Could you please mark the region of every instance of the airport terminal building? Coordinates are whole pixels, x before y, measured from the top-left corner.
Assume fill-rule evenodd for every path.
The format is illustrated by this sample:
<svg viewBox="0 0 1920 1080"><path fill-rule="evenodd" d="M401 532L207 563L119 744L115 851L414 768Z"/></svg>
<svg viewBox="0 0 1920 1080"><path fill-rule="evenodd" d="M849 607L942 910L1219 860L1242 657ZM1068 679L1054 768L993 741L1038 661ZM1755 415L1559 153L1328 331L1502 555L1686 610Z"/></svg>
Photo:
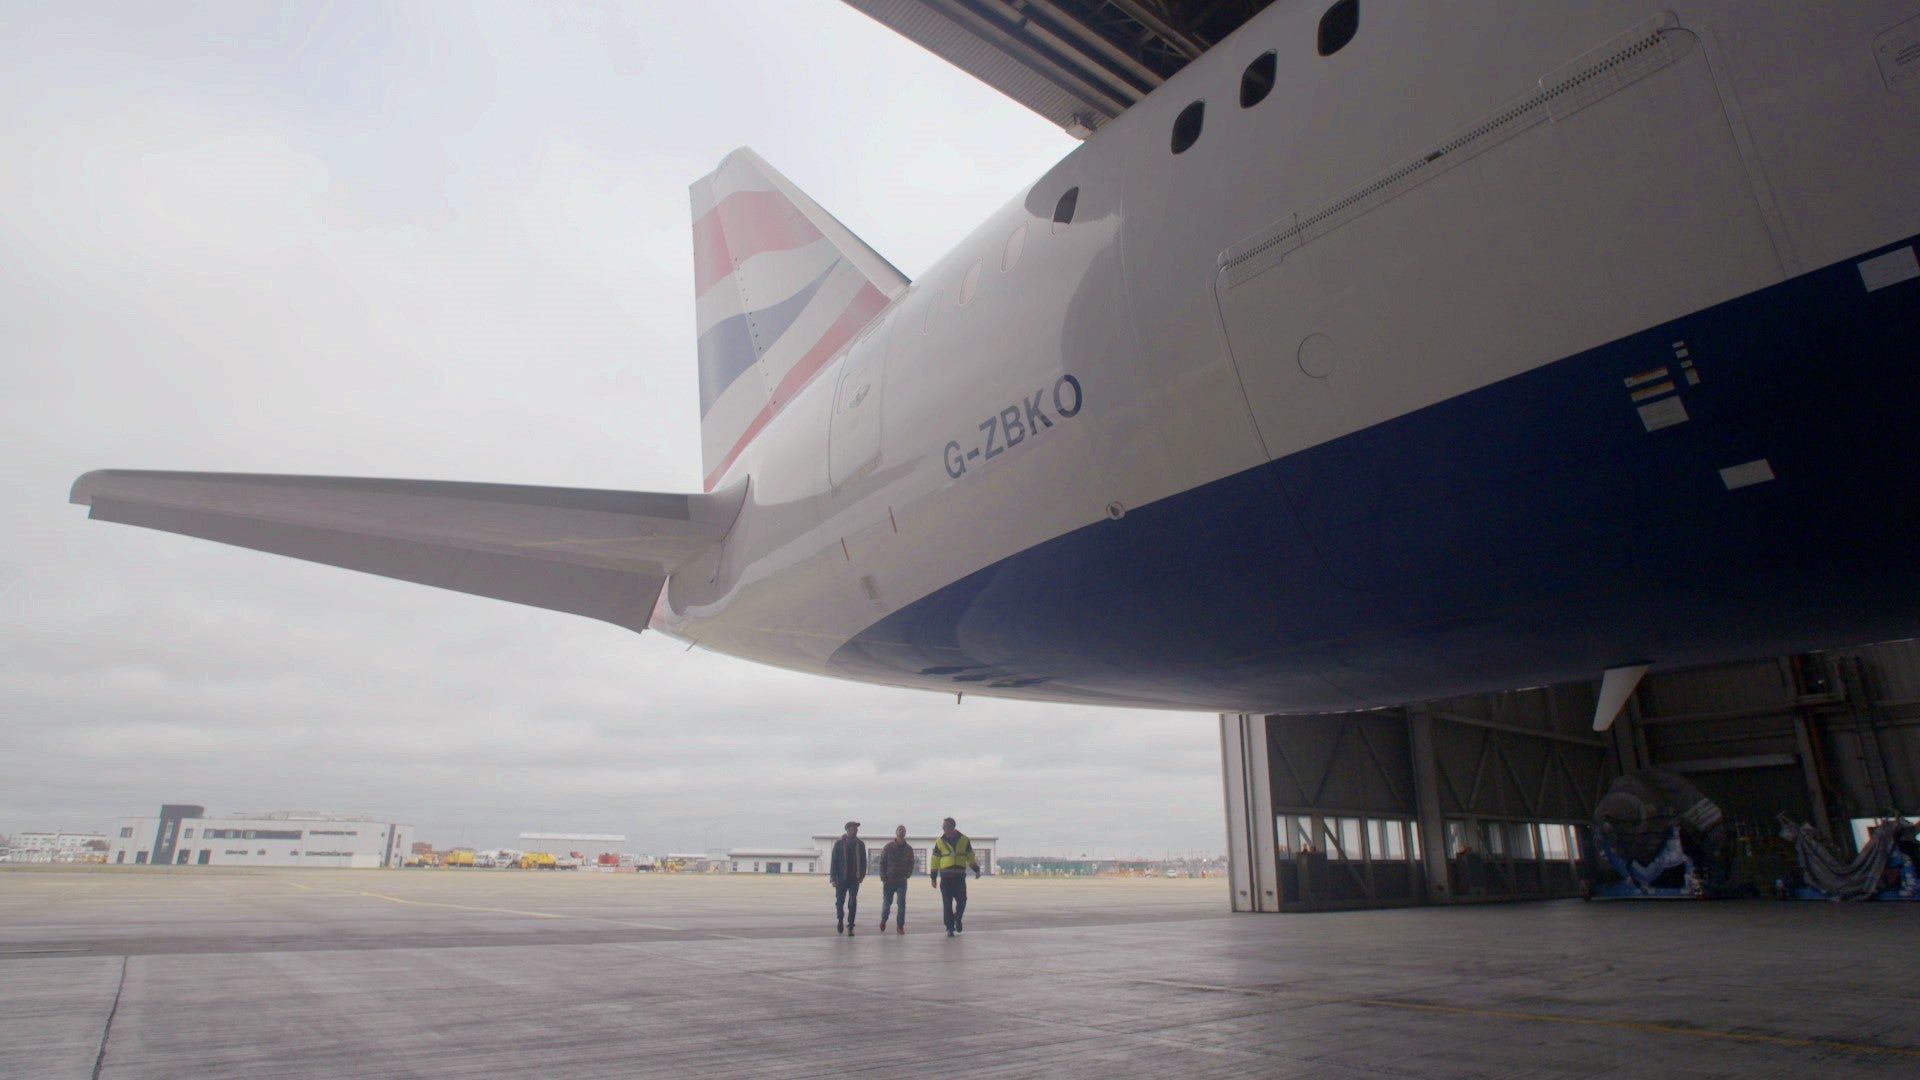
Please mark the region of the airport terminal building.
<svg viewBox="0 0 1920 1080"><path fill-rule="evenodd" d="M163 804L157 817L120 818L108 860L113 864L282 867L381 868L398 866L412 844L412 826L375 821L367 816L300 811L275 811L259 814L207 818L203 807L183 804Z"/></svg>
<svg viewBox="0 0 1920 1080"><path fill-rule="evenodd" d="M0 861L19 863L60 863L101 861L108 849L107 837L97 833L69 832L63 830L50 832L40 831L24 832L13 835L9 848L0 853Z"/></svg>

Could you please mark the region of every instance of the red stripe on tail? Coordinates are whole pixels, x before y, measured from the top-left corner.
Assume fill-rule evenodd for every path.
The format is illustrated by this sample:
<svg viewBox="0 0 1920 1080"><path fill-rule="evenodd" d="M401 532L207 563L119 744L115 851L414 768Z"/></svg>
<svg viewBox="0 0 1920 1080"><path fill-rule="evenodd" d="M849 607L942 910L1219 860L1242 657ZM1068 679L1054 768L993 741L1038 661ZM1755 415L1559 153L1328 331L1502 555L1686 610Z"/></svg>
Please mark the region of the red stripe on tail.
<svg viewBox="0 0 1920 1080"><path fill-rule="evenodd" d="M820 239L820 231L778 191L739 191L726 197L693 224L696 283L696 297L733 272L736 267L760 253L798 248Z"/></svg>

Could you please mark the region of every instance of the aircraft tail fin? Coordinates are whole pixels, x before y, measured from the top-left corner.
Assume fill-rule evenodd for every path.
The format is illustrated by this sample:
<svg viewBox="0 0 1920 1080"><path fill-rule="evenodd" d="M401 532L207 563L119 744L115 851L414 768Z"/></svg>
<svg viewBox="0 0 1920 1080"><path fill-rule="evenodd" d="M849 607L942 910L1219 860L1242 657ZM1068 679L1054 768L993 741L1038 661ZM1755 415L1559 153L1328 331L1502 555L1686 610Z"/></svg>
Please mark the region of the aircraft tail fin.
<svg viewBox="0 0 1920 1080"><path fill-rule="evenodd" d="M904 275L748 148L729 153L714 172L691 185L704 483L710 492L745 447L800 388L910 283Z"/></svg>

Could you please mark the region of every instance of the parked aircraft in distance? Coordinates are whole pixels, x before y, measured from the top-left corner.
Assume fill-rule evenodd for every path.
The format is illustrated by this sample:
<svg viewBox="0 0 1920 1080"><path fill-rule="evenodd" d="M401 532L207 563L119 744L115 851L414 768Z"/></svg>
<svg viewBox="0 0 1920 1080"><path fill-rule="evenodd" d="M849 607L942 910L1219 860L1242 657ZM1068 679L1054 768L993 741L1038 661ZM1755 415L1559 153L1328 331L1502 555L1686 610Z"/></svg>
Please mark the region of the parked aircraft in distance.
<svg viewBox="0 0 1920 1080"><path fill-rule="evenodd" d="M1625 2L1362 5L1357 26L1323 26L1326 4L1281 0L1100 130L912 283L750 150L738 150L691 188L705 480L698 495L372 479L106 471L81 476L71 495L96 516L601 619L769 664L877 683L1033 699L1256 712L1338 711L1601 675L1618 695L1643 670L1907 637L1920 629L1920 84L1920 3L1680 0L1671 11Z"/></svg>

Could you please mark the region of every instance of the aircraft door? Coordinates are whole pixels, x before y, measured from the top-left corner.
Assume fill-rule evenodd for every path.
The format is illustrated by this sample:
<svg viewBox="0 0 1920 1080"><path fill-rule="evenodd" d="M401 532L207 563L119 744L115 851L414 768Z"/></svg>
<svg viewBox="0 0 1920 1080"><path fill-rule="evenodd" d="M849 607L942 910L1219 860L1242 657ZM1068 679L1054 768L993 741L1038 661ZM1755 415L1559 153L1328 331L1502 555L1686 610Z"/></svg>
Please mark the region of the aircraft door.
<svg viewBox="0 0 1920 1080"><path fill-rule="evenodd" d="M852 343L840 362L828 437L829 481L837 489L869 472L879 464L886 348L894 317L889 311Z"/></svg>

